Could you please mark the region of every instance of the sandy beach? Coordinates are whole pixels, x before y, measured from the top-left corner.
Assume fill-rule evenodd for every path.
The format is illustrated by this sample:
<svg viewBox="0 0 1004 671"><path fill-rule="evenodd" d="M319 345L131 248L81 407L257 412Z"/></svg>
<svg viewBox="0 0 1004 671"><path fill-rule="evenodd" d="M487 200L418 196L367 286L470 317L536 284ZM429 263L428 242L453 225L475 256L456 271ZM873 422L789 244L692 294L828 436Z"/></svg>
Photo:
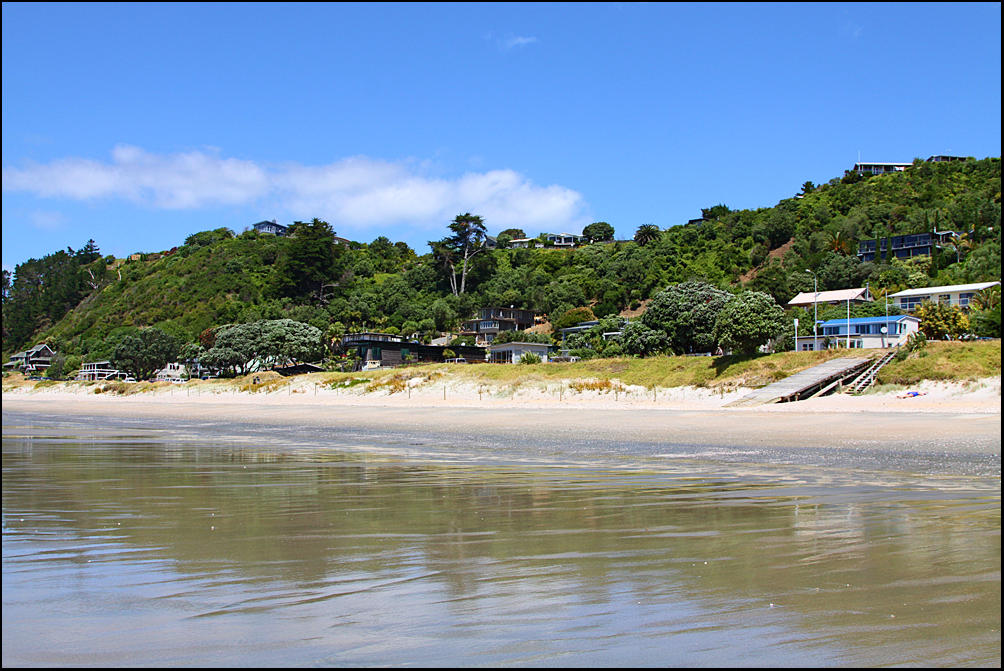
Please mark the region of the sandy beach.
<svg viewBox="0 0 1004 671"><path fill-rule="evenodd" d="M723 407L748 392L744 388L721 394L702 388L632 389L621 391L573 391L565 384L493 388L447 380L432 384L417 384L397 393L362 388L332 389L304 377L272 391L244 392L202 384L161 386L151 391L129 395L95 394L92 386L69 384L35 390L27 387L3 391L3 410L39 414L190 420L293 426L340 427L463 434L488 433L499 436L533 434L572 439L661 441L670 438L696 444L763 446L882 446L900 449L930 449L932 445L999 454L1001 429L1000 377L964 384L924 383L913 389L922 395L903 398L903 391L856 396L834 395L792 403L746 408Z"/></svg>

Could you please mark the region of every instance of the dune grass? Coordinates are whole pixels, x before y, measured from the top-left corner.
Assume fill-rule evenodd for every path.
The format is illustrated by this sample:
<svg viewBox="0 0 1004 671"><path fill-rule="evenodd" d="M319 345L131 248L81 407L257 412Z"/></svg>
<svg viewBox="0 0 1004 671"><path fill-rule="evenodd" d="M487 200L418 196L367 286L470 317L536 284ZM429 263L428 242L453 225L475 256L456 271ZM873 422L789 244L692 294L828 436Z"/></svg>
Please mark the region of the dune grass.
<svg viewBox="0 0 1004 671"><path fill-rule="evenodd" d="M534 385L543 386L560 382L577 391L606 391L623 390L625 386L638 386L650 389L690 386L722 391L763 386L830 359L846 356L880 356L881 350L828 350L819 352L788 352L750 357L716 357L657 356L644 359L623 358L597 359L568 363L503 365L493 364L429 364L354 372L327 372L284 378L273 372L265 372L234 379L192 380L185 387L209 393L231 392L236 390L263 393L275 392L292 385L312 384L333 389L363 388L367 392L400 393L413 386L454 383L475 385L486 390ZM903 361L894 361L883 368L876 381L878 385L912 385L924 380L966 382L1000 375L1001 341L932 342ZM93 386L96 393L132 394L169 388L169 383L96 383L31 381L18 374L5 374L3 384L4 391L20 387L44 388L60 384Z"/></svg>
<svg viewBox="0 0 1004 671"><path fill-rule="evenodd" d="M962 382L1001 375L1001 340L988 341L964 342L929 341L925 348L913 353L903 361L893 361L881 370L876 379L877 384L913 385L925 380Z"/></svg>

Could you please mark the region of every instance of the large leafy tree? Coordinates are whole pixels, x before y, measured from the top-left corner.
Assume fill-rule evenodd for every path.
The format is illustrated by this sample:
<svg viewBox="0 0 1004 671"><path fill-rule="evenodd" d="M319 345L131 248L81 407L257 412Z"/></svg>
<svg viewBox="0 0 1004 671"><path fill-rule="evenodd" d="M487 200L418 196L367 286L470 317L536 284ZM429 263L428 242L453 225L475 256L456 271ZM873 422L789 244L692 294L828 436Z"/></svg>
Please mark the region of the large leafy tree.
<svg viewBox="0 0 1004 671"><path fill-rule="evenodd" d="M133 334L126 334L119 339L114 346L111 358L112 364L117 368L133 376L138 380L148 379L168 363L177 360L180 352L180 343L175 337L155 327L150 327Z"/></svg>
<svg viewBox="0 0 1004 671"><path fill-rule="evenodd" d="M468 212L457 216L448 227L453 234L441 240L429 243L435 256L444 268L448 269L451 292L458 296L464 293L473 258L487 249L486 244L487 235L485 225L481 217Z"/></svg>
<svg viewBox="0 0 1004 671"><path fill-rule="evenodd" d="M620 341L624 353L642 356L647 356L664 352L669 344L665 331L650 328L640 321L636 320L627 323L622 330Z"/></svg>
<svg viewBox="0 0 1004 671"><path fill-rule="evenodd" d="M704 352L711 351L716 341L713 332L715 323L719 313L732 296L729 292L723 291L705 282L687 281L670 287L654 296L642 318L642 322L650 328L661 330L666 334L669 347L676 353Z"/></svg>
<svg viewBox="0 0 1004 671"><path fill-rule="evenodd" d="M614 240L615 231L614 227L608 223L602 222L595 222L584 227L582 234L585 237L591 242Z"/></svg>
<svg viewBox="0 0 1004 671"><path fill-rule="evenodd" d="M783 332L785 326L784 313L770 295L755 291L746 291L730 299L720 312L714 325L714 336L721 347L745 354L753 354L760 347Z"/></svg>
<svg viewBox="0 0 1004 671"><path fill-rule="evenodd" d="M208 366L240 375L259 369L318 359L324 354L323 333L316 327L290 319L260 320L252 323L228 325L217 330L214 346L204 353L201 360Z"/></svg>

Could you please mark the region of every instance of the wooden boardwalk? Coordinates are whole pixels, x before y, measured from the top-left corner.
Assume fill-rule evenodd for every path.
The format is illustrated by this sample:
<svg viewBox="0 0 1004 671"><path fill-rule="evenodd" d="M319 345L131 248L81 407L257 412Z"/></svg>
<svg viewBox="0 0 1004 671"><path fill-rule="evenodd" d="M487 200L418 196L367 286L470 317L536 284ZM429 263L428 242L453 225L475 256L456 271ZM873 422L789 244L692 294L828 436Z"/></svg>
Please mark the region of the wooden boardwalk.
<svg viewBox="0 0 1004 671"><path fill-rule="evenodd" d="M829 391L842 382L858 374L873 361L869 357L845 357L828 361L751 392L745 396L724 406L727 407L748 407L780 402L793 401L806 398Z"/></svg>

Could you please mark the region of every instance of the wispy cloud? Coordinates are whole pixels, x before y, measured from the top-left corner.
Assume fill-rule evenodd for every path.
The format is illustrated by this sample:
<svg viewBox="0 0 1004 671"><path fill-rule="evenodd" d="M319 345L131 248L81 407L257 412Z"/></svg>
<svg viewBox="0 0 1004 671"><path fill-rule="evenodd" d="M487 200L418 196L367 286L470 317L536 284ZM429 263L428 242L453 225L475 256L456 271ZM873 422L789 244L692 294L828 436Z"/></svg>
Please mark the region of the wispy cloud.
<svg viewBox="0 0 1004 671"><path fill-rule="evenodd" d="M504 48L508 49L525 46L539 42L538 38L531 36L512 36L502 40L501 44Z"/></svg>
<svg viewBox="0 0 1004 671"><path fill-rule="evenodd" d="M19 167L3 166L3 192L24 192L38 197L90 201L105 199L125 200L156 209L195 210L211 207L266 205L278 208L293 219L323 217L335 225L358 229L393 225L440 226L460 212L470 211L482 215L492 229L512 226L550 228L582 224L586 220L585 201L580 193L560 185L540 186L513 170L503 169L469 173L450 178L427 175L422 164L408 161L395 162L357 156L322 165L286 164L268 167L249 160L222 157L217 150L158 155L133 146L116 146L108 162L82 158L64 158L44 164L30 163Z"/></svg>
<svg viewBox="0 0 1004 671"><path fill-rule="evenodd" d="M494 44L501 50L509 50L523 47L540 42L538 38L534 36L520 36L509 34L505 36L499 36L492 32L489 32L484 35L484 39Z"/></svg>

